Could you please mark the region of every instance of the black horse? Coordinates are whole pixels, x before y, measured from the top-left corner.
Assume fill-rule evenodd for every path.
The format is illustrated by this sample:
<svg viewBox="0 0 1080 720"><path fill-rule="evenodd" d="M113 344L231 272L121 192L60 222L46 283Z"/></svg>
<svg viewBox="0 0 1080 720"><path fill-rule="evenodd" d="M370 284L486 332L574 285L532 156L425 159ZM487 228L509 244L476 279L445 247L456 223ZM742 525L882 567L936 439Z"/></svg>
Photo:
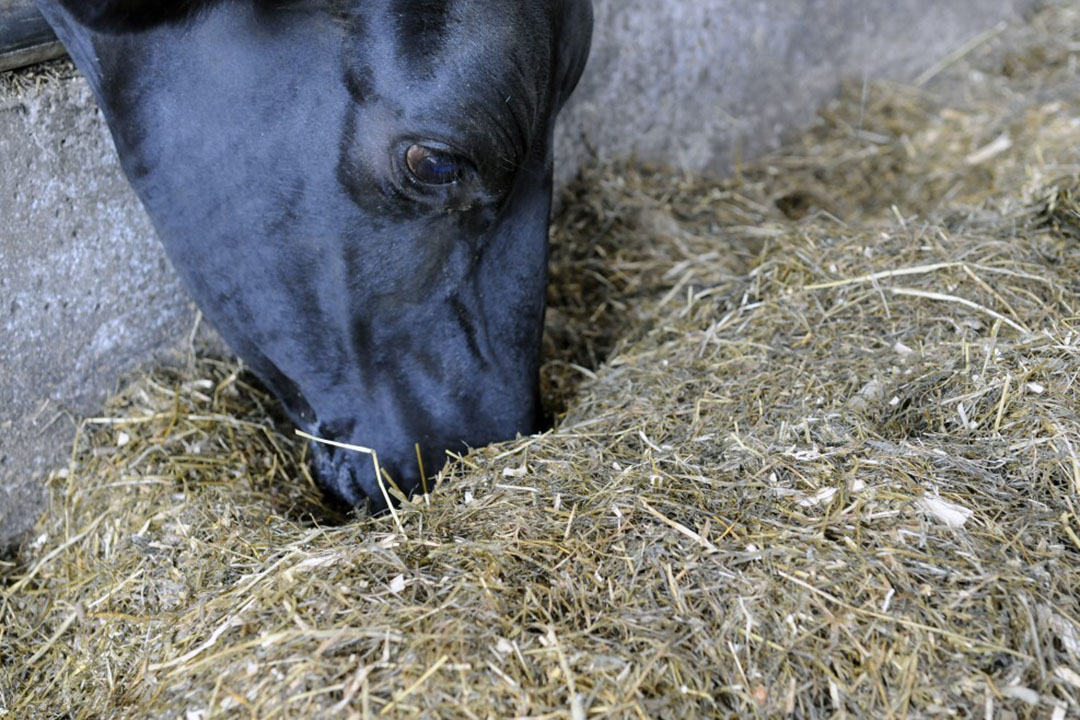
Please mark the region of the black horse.
<svg viewBox="0 0 1080 720"><path fill-rule="evenodd" d="M240 356L278 396L298 427L319 437L373 448L395 483L408 493L422 482L417 444L428 471L442 466L446 449L461 450L532 432L539 421L538 364L544 309L554 119L582 72L589 50L593 14L587 0L40 0L39 6L91 84L112 132L125 172L151 217L172 261L204 313ZM349 504L384 501L369 457L315 445L315 472L331 493Z"/></svg>

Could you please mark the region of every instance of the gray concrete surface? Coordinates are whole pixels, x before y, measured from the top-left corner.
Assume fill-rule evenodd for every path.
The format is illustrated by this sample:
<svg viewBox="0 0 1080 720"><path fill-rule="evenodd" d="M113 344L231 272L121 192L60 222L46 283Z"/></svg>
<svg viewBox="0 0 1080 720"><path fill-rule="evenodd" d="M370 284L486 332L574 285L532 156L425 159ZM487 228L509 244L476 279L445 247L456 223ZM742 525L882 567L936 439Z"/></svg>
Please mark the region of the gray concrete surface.
<svg viewBox="0 0 1080 720"><path fill-rule="evenodd" d="M40 496L38 480L68 454L76 419L99 410L106 391L113 388L119 376L191 330L194 318L180 286L157 243L148 219L123 179L108 134L85 81L69 66L56 71L0 80L0 259L0 370L0 543L35 520L34 506Z"/></svg>
<svg viewBox="0 0 1080 720"><path fill-rule="evenodd" d="M84 81L62 65L57 73L0 78L0 312L4 316L0 352L0 546L27 530L40 506L39 478L66 458L77 418L95 411L120 375L175 345L192 329L193 311L155 242L150 224L123 180L107 134ZM578 93L564 115L558 141L559 177L564 181L593 156L603 159L633 156L649 162L722 174L728 172L737 153L749 158L776 147L785 133L806 124L843 78L881 77L910 78L1002 19L1030 4L1029 0L679 0L596 0L597 29L592 60Z"/></svg>
<svg viewBox="0 0 1080 720"><path fill-rule="evenodd" d="M560 155L569 161L559 171L565 179L591 151L603 157L636 157L647 162L695 171L729 174L738 153L749 159L777 147L786 134L809 123L822 103L834 95L841 79L890 78L906 81L1004 19L1014 19L1035 4L1028 0L671 0L594 0L597 20L593 54L585 77L563 120Z"/></svg>

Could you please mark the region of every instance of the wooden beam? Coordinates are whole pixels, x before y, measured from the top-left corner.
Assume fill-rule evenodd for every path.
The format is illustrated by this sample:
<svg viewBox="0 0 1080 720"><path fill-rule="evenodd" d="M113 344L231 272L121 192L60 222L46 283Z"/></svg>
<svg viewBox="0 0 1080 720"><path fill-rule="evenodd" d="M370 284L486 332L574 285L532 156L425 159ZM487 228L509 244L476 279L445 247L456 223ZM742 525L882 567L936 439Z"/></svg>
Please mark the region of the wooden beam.
<svg viewBox="0 0 1080 720"><path fill-rule="evenodd" d="M0 0L0 72L60 57L64 54L64 50L47 23L30 0Z"/></svg>

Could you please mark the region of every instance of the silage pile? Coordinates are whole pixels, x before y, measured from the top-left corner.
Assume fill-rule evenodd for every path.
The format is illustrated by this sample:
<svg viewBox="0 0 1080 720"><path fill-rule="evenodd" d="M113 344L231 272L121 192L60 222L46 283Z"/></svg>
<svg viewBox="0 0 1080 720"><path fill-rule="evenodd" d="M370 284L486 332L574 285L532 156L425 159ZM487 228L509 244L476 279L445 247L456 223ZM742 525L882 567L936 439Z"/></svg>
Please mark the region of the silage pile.
<svg viewBox="0 0 1080 720"><path fill-rule="evenodd" d="M84 422L70 467L52 477L52 506L35 539L0 569L0 714L15 718L414 717L1065 717L1080 714L1080 64L1080 10L1060 6L973 48L930 81L944 95L888 85L854 88L788 150L724 182L623 167L594 170L572 189L556 227L545 390L559 421L550 433L473 453L443 469L438 490L386 516L333 523L301 461L302 445L271 419L273 406L232 364L205 359L138 379L113 400L107 416Z"/></svg>

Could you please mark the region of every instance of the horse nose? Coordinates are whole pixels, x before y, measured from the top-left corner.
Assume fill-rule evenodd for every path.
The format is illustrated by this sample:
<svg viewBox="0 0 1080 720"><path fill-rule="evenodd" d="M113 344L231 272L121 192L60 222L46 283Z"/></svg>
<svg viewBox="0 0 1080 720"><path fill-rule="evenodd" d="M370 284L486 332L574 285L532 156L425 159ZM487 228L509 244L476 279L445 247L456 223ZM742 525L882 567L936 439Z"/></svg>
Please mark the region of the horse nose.
<svg viewBox="0 0 1080 720"><path fill-rule="evenodd" d="M438 458L445 459L444 451L437 453L430 449L423 453L423 459L413 458L408 461L396 462L394 457L384 458L369 450L349 447L343 447L312 441L312 466L317 480L333 497L350 507L366 506L372 513L384 511L393 497L402 494L409 495L422 488L426 489L421 473L423 468L431 472L439 469L434 466Z"/></svg>
<svg viewBox="0 0 1080 720"><path fill-rule="evenodd" d="M331 446L317 442L311 442L312 458L312 466L317 480L332 497L353 508L366 504L373 511L386 510L388 493L385 486L380 487L379 481L385 482L385 478L381 478L376 475L376 457L373 453Z"/></svg>

